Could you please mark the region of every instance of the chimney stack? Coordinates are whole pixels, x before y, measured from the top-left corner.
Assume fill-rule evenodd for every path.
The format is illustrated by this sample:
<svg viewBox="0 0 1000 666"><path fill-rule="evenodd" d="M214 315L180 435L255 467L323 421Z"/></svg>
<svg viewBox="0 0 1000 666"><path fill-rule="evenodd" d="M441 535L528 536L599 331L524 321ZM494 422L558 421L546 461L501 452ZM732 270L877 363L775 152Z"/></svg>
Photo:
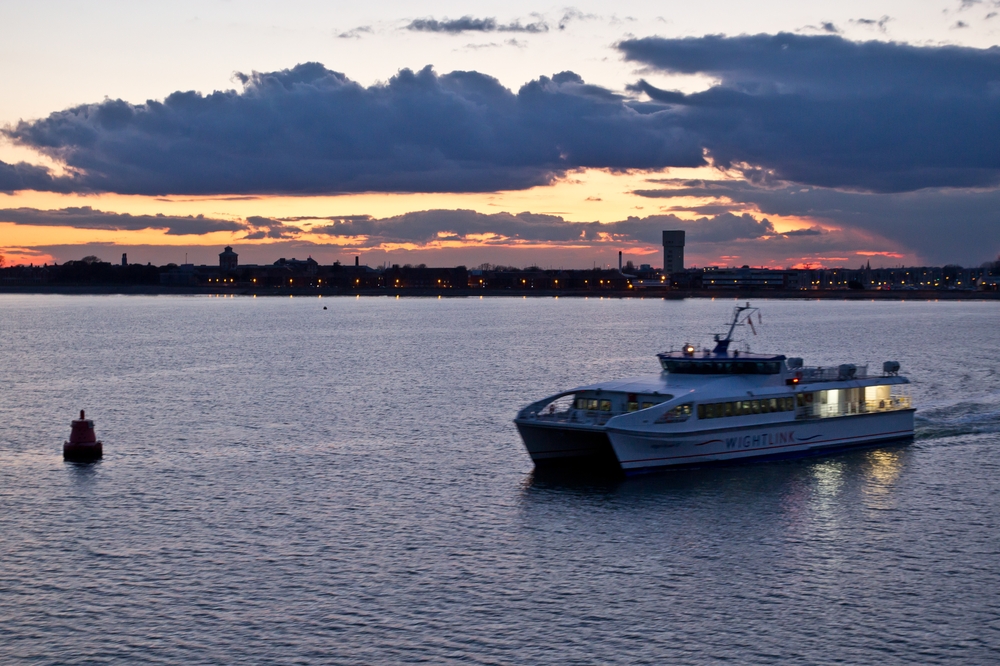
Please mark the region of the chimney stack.
<svg viewBox="0 0 1000 666"><path fill-rule="evenodd" d="M355 267L359 267L359 262L360 258L361 257L357 256L355 258Z"/></svg>
<svg viewBox="0 0 1000 666"><path fill-rule="evenodd" d="M619 272L621 272L623 267L622 260L623 256L622 251L619 251L618 256L618 268Z"/></svg>

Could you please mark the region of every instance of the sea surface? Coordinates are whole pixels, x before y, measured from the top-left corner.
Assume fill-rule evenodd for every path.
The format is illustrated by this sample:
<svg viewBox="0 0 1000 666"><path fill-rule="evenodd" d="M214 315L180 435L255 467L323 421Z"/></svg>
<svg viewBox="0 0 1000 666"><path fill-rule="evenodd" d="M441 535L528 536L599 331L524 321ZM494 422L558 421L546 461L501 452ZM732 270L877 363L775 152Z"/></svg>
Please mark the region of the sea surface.
<svg viewBox="0 0 1000 666"><path fill-rule="evenodd" d="M763 301L758 336L745 329L751 349L804 357L808 365L901 361L918 411L915 443L818 459L666 473L622 480L536 475L511 421L520 406L548 394L597 380L659 371L654 353L689 342L704 344L725 325L735 301L573 298L269 298L0 295L0 664L848 664L989 664L1000 662L1000 311L995 302L899 302ZM106 457L92 465L65 463L60 448L79 409L95 420Z"/></svg>

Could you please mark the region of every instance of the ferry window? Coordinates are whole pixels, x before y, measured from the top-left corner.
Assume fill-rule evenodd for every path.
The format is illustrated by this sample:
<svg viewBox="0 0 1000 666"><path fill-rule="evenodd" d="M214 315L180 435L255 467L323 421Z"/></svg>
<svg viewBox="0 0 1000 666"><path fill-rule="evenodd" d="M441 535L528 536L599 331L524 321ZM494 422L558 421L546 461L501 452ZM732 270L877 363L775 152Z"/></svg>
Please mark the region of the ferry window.
<svg viewBox="0 0 1000 666"><path fill-rule="evenodd" d="M598 407L598 401L595 399L589 399L587 402L587 409L590 411L596 411Z"/></svg>
<svg viewBox="0 0 1000 666"><path fill-rule="evenodd" d="M685 403L667 411L660 416L656 421L658 423L664 423L687 419L692 413L692 403ZM704 418L705 410L706 405L700 403L697 407L699 418Z"/></svg>
<svg viewBox="0 0 1000 666"><path fill-rule="evenodd" d="M631 401L627 402L627 408L626 408L628 412L634 412L638 410L639 406L638 402L634 401Z"/></svg>
<svg viewBox="0 0 1000 666"><path fill-rule="evenodd" d="M650 402L642 402L642 409L646 409L652 407L654 403Z"/></svg>
<svg viewBox="0 0 1000 666"><path fill-rule="evenodd" d="M778 402L776 398L772 398L768 400L769 406L769 412L775 412L779 411L777 402Z"/></svg>
<svg viewBox="0 0 1000 666"><path fill-rule="evenodd" d="M706 406L703 404L699 404L697 407L697 415L698 419L706 419Z"/></svg>
<svg viewBox="0 0 1000 666"><path fill-rule="evenodd" d="M753 414L760 414L760 401L755 399L755 400L750 401L751 405L751 410Z"/></svg>
<svg viewBox="0 0 1000 666"><path fill-rule="evenodd" d="M798 406L801 407L805 405L805 394L801 393L799 393L796 397Z"/></svg>
<svg viewBox="0 0 1000 666"><path fill-rule="evenodd" d="M734 415L734 403L730 402L725 403L724 413L726 417L730 417Z"/></svg>
<svg viewBox="0 0 1000 666"><path fill-rule="evenodd" d="M603 411L611 411L611 401L609 400L601 400L600 403L600 410Z"/></svg>
<svg viewBox="0 0 1000 666"><path fill-rule="evenodd" d="M734 362L730 361L725 362L702 360L693 361L683 360L661 359L661 366L670 373L685 374L778 374L781 369L781 363L772 361L768 362L738 361Z"/></svg>
<svg viewBox="0 0 1000 666"><path fill-rule="evenodd" d="M864 399L868 402L880 401L884 403L890 401L890 385L876 385L872 386L864 387Z"/></svg>
<svg viewBox="0 0 1000 666"><path fill-rule="evenodd" d="M794 398L788 396L785 400L785 411L793 411L795 407Z"/></svg>
<svg viewBox="0 0 1000 666"><path fill-rule="evenodd" d="M574 402L574 407L581 410L586 409L586 399L580 398L576 398Z"/></svg>

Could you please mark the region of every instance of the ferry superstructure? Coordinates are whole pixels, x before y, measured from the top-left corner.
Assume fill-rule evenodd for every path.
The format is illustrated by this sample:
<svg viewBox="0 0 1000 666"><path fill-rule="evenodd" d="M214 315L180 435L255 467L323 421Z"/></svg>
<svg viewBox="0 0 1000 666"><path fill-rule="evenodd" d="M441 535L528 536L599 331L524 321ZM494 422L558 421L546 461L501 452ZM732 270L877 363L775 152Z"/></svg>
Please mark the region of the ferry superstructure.
<svg viewBox="0 0 1000 666"><path fill-rule="evenodd" d="M881 374L869 374L867 366L805 367L800 358L746 353L729 349L734 329L757 310L748 305L736 307L726 336L716 336L714 349L698 350L688 343L680 350L658 354L662 374L587 385L532 403L520 411L515 421L529 454L537 466L594 463L630 474L662 468L805 456L910 439L913 434L914 410L905 389L909 381L899 374L898 362L884 362Z"/></svg>

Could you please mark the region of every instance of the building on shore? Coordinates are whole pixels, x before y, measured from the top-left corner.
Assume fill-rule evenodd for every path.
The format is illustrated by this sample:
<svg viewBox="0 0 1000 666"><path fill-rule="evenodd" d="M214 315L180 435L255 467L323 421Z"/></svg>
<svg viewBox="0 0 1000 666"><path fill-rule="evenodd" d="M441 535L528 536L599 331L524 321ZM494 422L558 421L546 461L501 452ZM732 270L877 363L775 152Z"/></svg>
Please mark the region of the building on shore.
<svg viewBox="0 0 1000 666"><path fill-rule="evenodd" d="M681 230L662 230L662 240L664 256L663 273L668 275L674 273L685 271L684 264L685 231Z"/></svg>
<svg viewBox="0 0 1000 666"><path fill-rule="evenodd" d="M226 246L223 252L219 254L219 266L222 271L235 271L238 266L238 254L234 252L231 246Z"/></svg>

